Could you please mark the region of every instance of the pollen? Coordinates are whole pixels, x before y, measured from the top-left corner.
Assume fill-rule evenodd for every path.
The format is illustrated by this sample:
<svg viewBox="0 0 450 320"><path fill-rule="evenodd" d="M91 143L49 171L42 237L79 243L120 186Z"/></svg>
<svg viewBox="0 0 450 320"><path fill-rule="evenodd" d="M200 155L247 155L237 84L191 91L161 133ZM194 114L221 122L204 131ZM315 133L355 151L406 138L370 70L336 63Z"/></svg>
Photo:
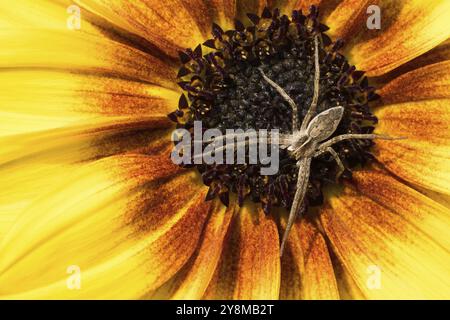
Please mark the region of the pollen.
<svg viewBox="0 0 450 320"><path fill-rule="evenodd" d="M344 107L344 115L332 137L344 134L365 134L373 132L377 119L370 111L369 103L378 98L374 88L369 85L363 71L356 70L339 51L343 46L341 39L334 42L326 35L328 27L318 21L319 10L313 5L307 14L294 10L291 16L281 15L279 10L264 9L262 15L248 14L249 24L236 20L234 29L225 31L215 23L212 27L212 38L197 46L179 53L182 65L178 72L179 85L184 91L179 101L178 109L168 116L181 128L191 130L195 121L201 121L205 129L216 128L224 132L228 129L277 129L282 133L292 133L292 109L279 93L263 79L262 72L284 89L298 107L297 118L301 121L305 116L313 98L314 90L314 36L319 34L320 91L317 108L318 113L337 106ZM280 149L280 166L277 174L268 176L259 175L262 164L228 164L194 165L202 177L204 184L209 187L207 200L217 197L228 206L230 193L236 193L240 206L247 199L261 203L265 212L269 213L273 206L290 208L295 194L298 169L295 160L288 154L288 150ZM309 182L304 202L304 207L321 205L323 201L322 188L326 185L352 179L352 169L373 159L370 150L374 141L364 139L339 141L334 147L345 168L343 174L336 180L338 168L333 158L328 153L312 160Z"/></svg>

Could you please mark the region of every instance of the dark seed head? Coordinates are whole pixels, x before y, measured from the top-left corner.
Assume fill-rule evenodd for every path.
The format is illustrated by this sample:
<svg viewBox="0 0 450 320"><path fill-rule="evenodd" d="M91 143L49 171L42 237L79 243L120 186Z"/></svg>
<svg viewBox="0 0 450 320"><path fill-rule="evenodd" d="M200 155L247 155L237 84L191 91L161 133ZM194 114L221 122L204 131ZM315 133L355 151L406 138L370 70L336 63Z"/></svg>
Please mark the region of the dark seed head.
<svg viewBox="0 0 450 320"><path fill-rule="evenodd" d="M311 101L313 93L314 59L314 37L317 33L322 39L320 47L320 91L318 112L337 106L345 107L344 116L333 136L348 133L371 133L378 119L370 113L368 103L379 97L369 85L363 71L356 70L339 51L345 45L341 39L334 42L324 33L329 28L318 21L319 11L317 7L311 6L308 16L295 9L290 17L280 14L279 10L264 9L261 17L254 14L247 15L253 25L245 26L241 21L235 20L235 29L224 32L218 24L212 24L213 37L202 44L214 50L204 56L201 46L179 53L183 65L178 73L180 87L186 92L180 97L178 110L168 116L181 127L191 129L194 120L201 120L204 128L235 129L277 129L285 133L292 133L292 109L262 77L257 67L262 67L266 75L282 87L298 106L298 119L303 119ZM231 165L196 165L197 170L202 174L203 182L209 186L206 201L217 197L228 206L230 192L236 193L239 205L243 205L246 198L262 203L263 209L267 214L275 206L290 207L296 190L297 166L286 150L280 149L280 172L270 177L260 175L261 164ZM328 154L313 160L308 189L304 206L320 205L323 200L322 187L328 183L335 183L335 177L338 170L336 163ZM371 141L350 141L346 140L333 146L346 168L340 180L351 179L351 168L373 159L370 151Z"/></svg>

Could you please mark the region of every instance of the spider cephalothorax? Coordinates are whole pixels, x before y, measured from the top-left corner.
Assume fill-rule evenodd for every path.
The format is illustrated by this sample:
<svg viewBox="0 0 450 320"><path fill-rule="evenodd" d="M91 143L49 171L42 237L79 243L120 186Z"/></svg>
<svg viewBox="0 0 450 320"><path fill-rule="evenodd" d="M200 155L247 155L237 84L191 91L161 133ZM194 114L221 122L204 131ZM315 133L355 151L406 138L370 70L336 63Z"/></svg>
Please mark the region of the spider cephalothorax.
<svg viewBox="0 0 450 320"><path fill-rule="evenodd" d="M316 205L322 202L322 187L324 183L334 183L336 178L351 179L350 169L372 158L369 150L375 137L372 133L377 120L370 112L368 104L377 97L363 73L349 64L343 55L338 52L343 42L338 40L333 44L325 32L328 28L317 20L318 8L312 7L306 16L300 11L294 11L291 17L265 9L261 17L251 14L247 15L253 24L246 27L240 21L236 21L234 30L223 31L217 24L213 26L213 38L203 44L210 48L206 54L200 45L194 50L188 50L179 54L184 66L179 71L180 85L187 94L181 97L178 110L169 115L180 128L191 129L194 121L202 121L204 128L233 129L279 129L281 133L280 168L278 174L271 176L260 176L259 164L249 165L196 165L205 183L209 188L207 199L217 196L227 205L229 192L236 192L241 206L245 198L262 203L267 214L273 205L286 207L297 212L295 199L300 188L303 193L300 206ZM307 178L298 179L303 173L298 169L308 167ZM328 123L332 128L325 131L323 123ZM325 138L330 141L319 145ZM305 181L299 188L299 180Z"/></svg>

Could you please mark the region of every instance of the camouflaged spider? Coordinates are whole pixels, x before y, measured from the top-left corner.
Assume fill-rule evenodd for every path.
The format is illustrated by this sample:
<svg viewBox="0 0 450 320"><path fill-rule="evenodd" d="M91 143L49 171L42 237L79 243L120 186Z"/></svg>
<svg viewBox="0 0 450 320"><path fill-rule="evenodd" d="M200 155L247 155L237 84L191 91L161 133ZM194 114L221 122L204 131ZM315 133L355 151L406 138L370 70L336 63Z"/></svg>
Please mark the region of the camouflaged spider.
<svg viewBox="0 0 450 320"><path fill-rule="evenodd" d="M292 134L280 134L278 143L281 148L286 148L290 152L290 156L297 161L298 171L296 190L290 211L286 227L281 244L280 251L280 256L282 256L288 236L295 220L301 209L307 189L309 178L312 159L327 153L331 154L335 160L339 168L336 179L343 173L345 168L337 153L331 146L343 140L354 139L399 139L383 135L373 134L347 134L339 135L327 140L336 130L344 114L344 107L340 106L332 107L316 115L317 104L318 106L320 73L319 60L319 39L317 34L314 38L314 66L315 64L313 98L308 110L302 122L298 122L298 109L296 104L288 94L276 83L266 76L261 67L258 68L264 80L277 91L290 106L292 109ZM223 135L214 139L225 140L229 135ZM255 139L242 142L245 143L258 143ZM215 149L215 151L226 148L226 146Z"/></svg>

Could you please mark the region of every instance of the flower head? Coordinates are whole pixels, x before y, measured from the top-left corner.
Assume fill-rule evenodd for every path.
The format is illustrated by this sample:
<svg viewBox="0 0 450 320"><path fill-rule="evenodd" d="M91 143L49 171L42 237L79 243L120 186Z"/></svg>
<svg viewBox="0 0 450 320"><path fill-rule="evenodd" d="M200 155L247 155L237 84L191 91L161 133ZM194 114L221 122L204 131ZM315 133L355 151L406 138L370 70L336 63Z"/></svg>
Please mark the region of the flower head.
<svg viewBox="0 0 450 320"><path fill-rule="evenodd" d="M22 0L0 5L3 45L0 61L2 87L0 179L4 191L0 197L0 298L152 298L229 299L448 298L450 294L450 202L449 198L450 84L448 1L374 1L381 11L381 29L370 30L366 24L369 1L165 1L74 1L43 1L38 5L33 1ZM260 176L259 165L199 165L195 169L177 166L169 160L173 145L171 135L176 126L190 129L193 120L201 120L207 128L276 129L290 134L295 115L288 101L263 76L278 83L298 107L297 117L303 120L314 97L314 53L320 63L318 111L340 106L346 111L334 135L375 133L408 139L341 142L335 149L346 170L336 184L337 163L327 154L312 160L304 213L294 224L281 259L280 241L296 189L296 164L288 150L280 150L280 171L276 176ZM321 40L315 51L314 38Z"/></svg>

